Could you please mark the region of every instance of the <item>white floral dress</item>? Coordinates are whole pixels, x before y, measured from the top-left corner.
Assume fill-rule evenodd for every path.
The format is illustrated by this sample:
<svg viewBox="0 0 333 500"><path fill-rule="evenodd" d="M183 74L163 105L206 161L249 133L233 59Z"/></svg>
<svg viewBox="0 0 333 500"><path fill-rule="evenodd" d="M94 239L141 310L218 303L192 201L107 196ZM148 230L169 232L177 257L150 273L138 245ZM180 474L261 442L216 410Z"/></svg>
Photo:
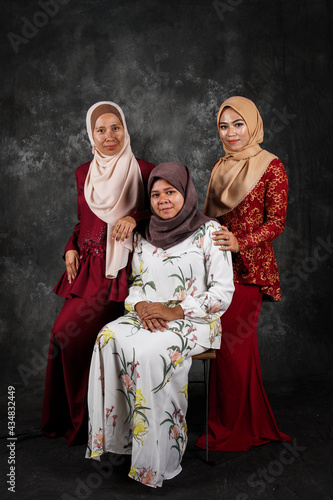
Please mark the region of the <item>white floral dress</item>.
<svg viewBox="0 0 333 500"><path fill-rule="evenodd" d="M187 443L187 428L186 423L188 375L194 348L219 348L221 337L220 317L230 304L234 289L231 256L229 252L222 252L213 244L212 232L221 229L217 222L210 220L184 241L166 250L154 247L138 234L135 238L132 266L132 283L126 303L127 314L108 324L102 329L97 338L91 362L88 395L89 421L89 439L86 457L97 459L104 453L132 454L130 477L144 484L154 487L162 485L164 479L170 479L181 471L180 463ZM139 301L160 302L171 307L181 304L185 318L168 322L168 330L152 332L143 328L134 307Z"/></svg>

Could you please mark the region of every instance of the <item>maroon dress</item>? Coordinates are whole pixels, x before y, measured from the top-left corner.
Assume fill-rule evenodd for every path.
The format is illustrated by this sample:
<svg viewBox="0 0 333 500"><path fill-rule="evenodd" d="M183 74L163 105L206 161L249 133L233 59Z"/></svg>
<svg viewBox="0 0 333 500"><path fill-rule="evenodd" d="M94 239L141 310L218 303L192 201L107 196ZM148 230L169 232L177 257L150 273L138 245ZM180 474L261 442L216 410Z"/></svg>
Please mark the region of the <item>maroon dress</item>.
<svg viewBox="0 0 333 500"><path fill-rule="evenodd" d="M256 185L243 201L231 211L218 218L219 222L236 235L240 247L239 252L233 255L233 262L235 290L231 304L221 319L222 329L221 348L216 351L216 359L211 362L209 397L209 422L208 445L209 449L223 451L247 451L253 446L266 443L272 440L292 440L289 436L280 432L263 386L257 338L257 325L264 295L276 300L281 300L279 276L272 242L284 230L287 207L288 181L284 167L280 160L274 158ZM205 448L205 434L197 442L198 447Z"/></svg>
<svg viewBox="0 0 333 500"><path fill-rule="evenodd" d="M126 268L121 269L115 279L105 278L105 262L107 225L90 210L84 195L84 183L91 163L87 162L76 169L76 177L78 196L78 222L64 250L77 250L79 254L79 267L76 278L69 284L66 270L53 290L56 294L66 298L65 302L53 326L50 343L46 376L41 428L44 433L51 437L65 436L68 445L84 443L87 441L87 415L86 400L91 354L98 333L103 326L123 314L123 302L128 295L127 276L130 265L130 259ZM146 194L146 188L149 175L154 168L154 164L138 159ZM137 222L148 217L149 212L145 210L131 215ZM149 207L147 193L144 206Z"/></svg>

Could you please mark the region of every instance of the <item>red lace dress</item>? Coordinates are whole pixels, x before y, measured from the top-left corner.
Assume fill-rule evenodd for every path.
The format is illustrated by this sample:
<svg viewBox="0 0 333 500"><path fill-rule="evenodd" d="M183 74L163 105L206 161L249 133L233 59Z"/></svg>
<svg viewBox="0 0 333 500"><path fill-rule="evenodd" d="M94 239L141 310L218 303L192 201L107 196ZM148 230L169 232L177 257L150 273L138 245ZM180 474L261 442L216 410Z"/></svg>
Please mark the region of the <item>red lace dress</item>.
<svg viewBox="0 0 333 500"><path fill-rule="evenodd" d="M282 300L277 265L272 243L284 229L287 209L288 179L281 160L275 159L270 164L257 184L241 203L230 212L218 218L219 222L235 234L241 250L233 256L235 291L231 304L222 318L222 341L220 350L217 350L217 358L211 362L209 405L209 449L225 451L245 451L256 445L262 444L272 440L291 440L290 436L280 433L263 386L257 339L257 324L264 294L274 300ZM198 447L205 448L205 434L197 442Z"/></svg>
<svg viewBox="0 0 333 500"><path fill-rule="evenodd" d="M90 161L76 169L76 178L78 197L78 222L65 248L65 252L75 248L79 253L80 264L76 278L69 284L65 271L54 289L55 294L67 298L53 326L50 343L42 415L42 431L50 437L65 436L68 445L86 442L88 433L87 424L86 398L90 363L93 347L98 333L103 326L123 314L123 302L128 295L127 276L130 265L130 260L127 266L119 271L117 278L109 280L105 277L106 223L99 219L90 209L84 197L84 184L89 169ZM154 165L138 159L145 187ZM147 217L148 213L147 210L130 215L138 221ZM147 195L145 208L149 207Z"/></svg>

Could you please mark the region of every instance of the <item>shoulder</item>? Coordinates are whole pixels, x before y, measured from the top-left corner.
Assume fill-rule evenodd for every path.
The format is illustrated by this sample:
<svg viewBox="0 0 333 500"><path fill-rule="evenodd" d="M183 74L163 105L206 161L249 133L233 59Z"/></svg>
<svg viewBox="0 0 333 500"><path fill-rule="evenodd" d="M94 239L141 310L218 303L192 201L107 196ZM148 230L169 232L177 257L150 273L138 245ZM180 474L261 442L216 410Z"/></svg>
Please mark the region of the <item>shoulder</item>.
<svg viewBox="0 0 333 500"><path fill-rule="evenodd" d="M138 158L136 158L138 162L140 169L143 174L147 172L149 176L149 174L155 167L155 165L154 164Z"/></svg>
<svg viewBox="0 0 333 500"><path fill-rule="evenodd" d="M221 161L221 158L215 162L211 168L211 172L212 174L213 170L217 164Z"/></svg>
<svg viewBox="0 0 333 500"><path fill-rule="evenodd" d="M212 219L208 221L203 225L205 227L206 231L207 232L212 233L212 232L221 230L221 225L216 219Z"/></svg>
<svg viewBox="0 0 333 500"><path fill-rule="evenodd" d="M89 161L83 164L78 167L77 166L76 172L76 176L77 178L81 178L83 177L85 178L88 172L91 161Z"/></svg>
<svg viewBox="0 0 333 500"><path fill-rule="evenodd" d="M286 171L284 166L282 162L279 158L274 158L269 164L265 172L265 174L269 179L273 180L277 180L281 182L285 182L288 183L288 179Z"/></svg>
<svg viewBox="0 0 333 500"><path fill-rule="evenodd" d="M203 224L195 231L193 240L194 239L195 240L199 237L207 238L210 239L213 232L221 230L221 226L218 221L214 220L216 219L211 219Z"/></svg>
<svg viewBox="0 0 333 500"><path fill-rule="evenodd" d="M142 247L144 241L145 243L146 241L142 235L137 231L134 232L133 241L133 246L134 252L139 253L143 252L142 251Z"/></svg>

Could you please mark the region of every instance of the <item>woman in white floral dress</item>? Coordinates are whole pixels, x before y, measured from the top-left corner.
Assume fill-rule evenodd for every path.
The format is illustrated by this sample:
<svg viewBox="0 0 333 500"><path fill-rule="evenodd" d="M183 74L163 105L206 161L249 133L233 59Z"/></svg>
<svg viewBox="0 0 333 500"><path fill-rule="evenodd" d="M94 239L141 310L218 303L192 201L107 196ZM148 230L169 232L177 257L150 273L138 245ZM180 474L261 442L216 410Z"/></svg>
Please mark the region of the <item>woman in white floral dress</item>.
<svg viewBox="0 0 333 500"><path fill-rule="evenodd" d="M220 228L219 224L198 211L198 199L187 166L175 163L164 163L155 168L147 182L153 214L143 236L137 233L135 239L130 292L125 304L128 314L106 325L98 335L93 354L90 372L88 396L89 418L89 439L86 457L96 459L106 452L132 455L129 477L151 487L162 486L164 479L171 479L181 471L180 463L187 443L187 427L186 423L188 375L193 355L211 348L219 348L221 339L220 318L230 304L234 289L230 252L222 252L213 244L212 233Z"/></svg>

